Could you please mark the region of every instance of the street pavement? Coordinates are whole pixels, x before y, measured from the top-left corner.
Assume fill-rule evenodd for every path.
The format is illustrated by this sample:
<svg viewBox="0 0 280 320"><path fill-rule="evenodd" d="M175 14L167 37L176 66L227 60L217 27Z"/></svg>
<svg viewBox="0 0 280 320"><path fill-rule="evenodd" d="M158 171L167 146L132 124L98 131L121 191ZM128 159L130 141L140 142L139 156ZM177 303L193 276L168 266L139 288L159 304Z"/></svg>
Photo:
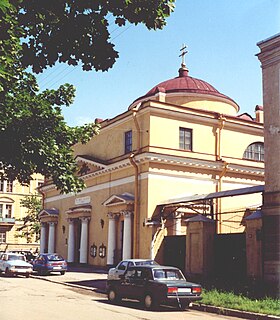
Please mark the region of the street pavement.
<svg viewBox="0 0 280 320"><path fill-rule="evenodd" d="M106 289L107 271L104 269L100 269L90 266L69 266L67 271L64 275L60 275L60 273L52 273L46 276L40 276L35 274L31 277L38 278L44 280L62 284L83 289L94 291L100 293L106 293Z"/></svg>
<svg viewBox="0 0 280 320"><path fill-rule="evenodd" d="M106 290L107 270L90 266L69 266L67 271L64 276L59 273L53 273L49 275L45 276L41 276L34 274L32 277L47 281L77 288L82 289L89 290L98 293L105 294ZM204 305L200 303L194 303L192 308L196 310L220 314L236 317L243 319L262 320L280 320L280 317L262 314L253 313L240 311L236 310L228 309L211 306Z"/></svg>

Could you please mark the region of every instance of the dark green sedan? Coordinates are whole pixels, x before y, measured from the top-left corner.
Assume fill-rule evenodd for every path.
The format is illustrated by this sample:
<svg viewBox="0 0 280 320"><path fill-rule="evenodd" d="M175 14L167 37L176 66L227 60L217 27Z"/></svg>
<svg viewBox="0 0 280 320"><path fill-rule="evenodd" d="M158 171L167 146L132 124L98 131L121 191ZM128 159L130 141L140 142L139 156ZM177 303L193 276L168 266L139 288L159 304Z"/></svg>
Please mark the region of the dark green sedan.
<svg viewBox="0 0 280 320"><path fill-rule="evenodd" d="M174 305L182 309L187 308L191 302L197 301L202 299L201 295L202 289L199 284L192 283L187 281L181 271L177 268L168 266L152 265L145 266L133 266L127 269L126 273L118 280L108 280L107 287L108 300L112 303L118 303L124 298L137 300L143 303L146 310L155 310L162 304Z"/></svg>

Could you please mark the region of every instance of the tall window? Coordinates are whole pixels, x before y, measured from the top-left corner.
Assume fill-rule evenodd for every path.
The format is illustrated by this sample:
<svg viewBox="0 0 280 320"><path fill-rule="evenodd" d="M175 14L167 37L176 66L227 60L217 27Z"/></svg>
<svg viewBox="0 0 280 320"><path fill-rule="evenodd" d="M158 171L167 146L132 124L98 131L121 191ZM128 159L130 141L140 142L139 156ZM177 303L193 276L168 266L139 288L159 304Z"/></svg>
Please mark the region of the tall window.
<svg viewBox="0 0 280 320"><path fill-rule="evenodd" d="M6 241L6 232L0 232L0 243L5 243Z"/></svg>
<svg viewBox="0 0 280 320"><path fill-rule="evenodd" d="M245 151L243 155L243 158L246 159L258 161L264 161L264 144L261 142L256 142L258 143L253 143L248 146Z"/></svg>
<svg viewBox="0 0 280 320"><path fill-rule="evenodd" d="M0 218L12 218L12 206L13 205L9 204L0 203Z"/></svg>
<svg viewBox="0 0 280 320"><path fill-rule="evenodd" d="M192 129L184 128L180 127L179 130L179 148L181 149L188 150L192 151Z"/></svg>
<svg viewBox="0 0 280 320"><path fill-rule="evenodd" d="M13 181L2 179L0 181L0 191L3 192L13 192Z"/></svg>
<svg viewBox="0 0 280 320"><path fill-rule="evenodd" d="M13 190L13 181L7 180L7 183L6 192L12 192Z"/></svg>
<svg viewBox="0 0 280 320"><path fill-rule="evenodd" d="M130 153L132 150L132 132L131 130L126 132L125 133L125 153Z"/></svg>
<svg viewBox="0 0 280 320"><path fill-rule="evenodd" d="M12 205L8 204L6 204L6 218L12 218Z"/></svg>

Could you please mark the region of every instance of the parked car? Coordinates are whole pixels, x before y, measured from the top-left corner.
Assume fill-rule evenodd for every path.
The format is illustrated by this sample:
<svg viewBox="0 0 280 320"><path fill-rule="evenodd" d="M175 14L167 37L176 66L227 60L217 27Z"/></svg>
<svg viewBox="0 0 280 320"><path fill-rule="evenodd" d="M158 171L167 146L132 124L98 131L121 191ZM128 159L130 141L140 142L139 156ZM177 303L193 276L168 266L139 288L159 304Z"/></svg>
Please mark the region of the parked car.
<svg viewBox="0 0 280 320"><path fill-rule="evenodd" d="M45 254L39 254L37 258L33 261L33 270L38 272L39 275L46 275L51 273L52 272L60 272L61 275L64 275L67 270L67 263L66 261L61 255L53 253L54 254L43 253Z"/></svg>
<svg viewBox="0 0 280 320"><path fill-rule="evenodd" d="M123 260L117 264L118 265L114 268L110 268L108 272L108 280L116 280L120 279L120 276L124 274L127 269L131 266L150 265L157 265L159 264L155 261L150 259L126 259L128 260Z"/></svg>
<svg viewBox="0 0 280 320"><path fill-rule="evenodd" d="M152 265L145 266L133 266L128 268L124 275L122 275L120 280L107 280L107 290L108 300L112 303L116 303L121 301L121 299L125 298L142 301L146 310L156 309L161 304L173 305L183 309L187 308L191 302L197 301L202 299L201 295L202 289L199 284L192 283L187 281L181 271L177 268L168 266Z"/></svg>
<svg viewBox="0 0 280 320"><path fill-rule="evenodd" d="M27 258L25 259L29 262L32 262L36 257L36 255L32 253L32 251L31 250L17 249L12 249L14 250L9 250L9 252L22 254Z"/></svg>
<svg viewBox="0 0 280 320"><path fill-rule="evenodd" d="M0 272L4 272L7 275L16 275L21 274L19 275L24 275L28 278L33 271L33 267L32 264L31 264L26 261L26 257L22 254L7 252L6 253L2 253L0 259Z"/></svg>

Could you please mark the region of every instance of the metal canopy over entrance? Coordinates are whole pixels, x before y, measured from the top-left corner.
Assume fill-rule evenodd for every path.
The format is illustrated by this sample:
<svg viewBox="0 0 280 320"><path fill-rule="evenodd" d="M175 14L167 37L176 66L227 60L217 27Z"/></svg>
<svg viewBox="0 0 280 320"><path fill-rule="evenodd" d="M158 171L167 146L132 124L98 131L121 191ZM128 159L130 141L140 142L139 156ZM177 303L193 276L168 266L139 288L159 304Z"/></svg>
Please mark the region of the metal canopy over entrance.
<svg viewBox="0 0 280 320"><path fill-rule="evenodd" d="M214 212L214 199L252 194L257 193L264 192L264 185L260 185L256 186L236 189L217 192L206 194L188 196L169 199L162 202L157 206L160 210L160 214L161 218L167 218L176 212L180 211L186 214L182 215L186 218L190 217L196 214L202 214L209 217L213 219L217 218Z"/></svg>

